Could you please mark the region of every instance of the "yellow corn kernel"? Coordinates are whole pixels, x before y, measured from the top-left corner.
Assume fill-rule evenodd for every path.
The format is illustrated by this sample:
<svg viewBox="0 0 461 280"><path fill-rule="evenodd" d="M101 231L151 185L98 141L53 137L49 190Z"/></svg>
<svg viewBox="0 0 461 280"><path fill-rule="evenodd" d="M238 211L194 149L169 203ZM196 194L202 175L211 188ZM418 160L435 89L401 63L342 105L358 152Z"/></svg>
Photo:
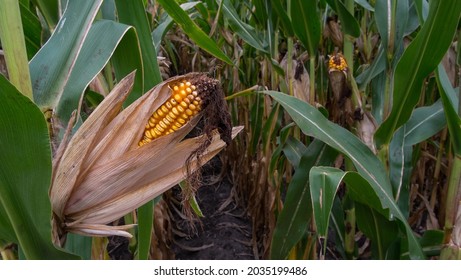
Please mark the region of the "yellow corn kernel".
<svg viewBox="0 0 461 280"><path fill-rule="evenodd" d="M171 112L175 115L176 115L176 116L180 114L180 113L177 108L176 106L175 108L173 108Z"/></svg>
<svg viewBox="0 0 461 280"><path fill-rule="evenodd" d="M179 94L175 94L174 97L175 101L180 102L182 101L182 96Z"/></svg>
<svg viewBox="0 0 461 280"><path fill-rule="evenodd" d="M164 129L168 128L167 127L167 126L164 122L163 120L159 122L160 127Z"/></svg>
<svg viewBox="0 0 461 280"><path fill-rule="evenodd" d="M159 137L172 133L182 127L191 118L200 112L201 98L198 96L197 87L189 81L182 81L178 84L170 86L171 92L171 97L155 111L149 119L147 124L145 126L145 130L142 138L138 143L139 146L146 144Z"/></svg>
<svg viewBox="0 0 461 280"><path fill-rule="evenodd" d="M149 130L146 130L145 135L148 139L152 138L152 136Z"/></svg>
<svg viewBox="0 0 461 280"><path fill-rule="evenodd" d="M164 128L162 128L160 124L157 124L155 127L155 129L161 133L163 133L165 131Z"/></svg>
<svg viewBox="0 0 461 280"><path fill-rule="evenodd" d="M178 115L174 114L171 110L171 113L170 111L166 117L167 119L169 117L171 120L172 122L176 117Z"/></svg>
<svg viewBox="0 0 461 280"><path fill-rule="evenodd" d="M340 71L344 72L347 71L348 67L347 63L344 57L341 53L339 53L329 56L328 66L328 70L329 72L336 71Z"/></svg>
<svg viewBox="0 0 461 280"><path fill-rule="evenodd" d="M188 116L192 116L193 115L193 111L189 109L186 109L185 111Z"/></svg>
<svg viewBox="0 0 461 280"><path fill-rule="evenodd" d="M170 124L174 122L174 118L173 120L168 114L164 119L163 121L169 126Z"/></svg>
<svg viewBox="0 0 461 280"><path fill-rule="evenodd" d="M188 103L184 102L186 101L181 101L180 106L181 104L181 107L185 109L186 108L188 108Z"/></svg>
<svg viewBox="0 0 461 280"><path fill-rule="evenodd" d="M154 118L152 117L151 117L148 122L149 127L154 127L156 123Z"/></svg>

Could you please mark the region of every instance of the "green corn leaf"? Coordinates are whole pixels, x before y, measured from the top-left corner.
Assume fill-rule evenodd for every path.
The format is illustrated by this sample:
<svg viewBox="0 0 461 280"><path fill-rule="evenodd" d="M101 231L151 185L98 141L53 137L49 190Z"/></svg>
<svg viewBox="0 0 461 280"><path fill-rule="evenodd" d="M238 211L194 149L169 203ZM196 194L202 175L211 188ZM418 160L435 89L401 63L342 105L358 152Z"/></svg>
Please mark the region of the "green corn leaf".
<svg viewBox="0 0 461 280"><path fill-rule="evenodd" d="M84 260L91 260L92 243L93 239L92 237L71 233L67 233L66 238L65 249L74 254L79 256Z"/></svg>
<svg viewBox="0 0 461 280"><path fill-rule="evenodd" d="M320 236L324 238L324 250L326 250L327 239L333 204L337 191L341 183L348 173L336 168L326 167L313 167L310 172L309 178L314 219L317 230ZM397 237L398 229L395 222L391 222L368 205L363 205L360 203L356 203L356 213L358 225L365 235L371 239L373 248L376 253L377 258L384 259L387 249L395 238ZM347 188L359 188L365 186L359 185L352 185L349 183ZM374 208L380 208L379 202L375 202Z"/></svg>
<svg viewBox="0 0 461 280"><path fill-rule="evenodd" d="M25 39L23 31L19 4L18 1L10 0L3 0L0 5L0 40L4 51L4 55L10 81L22 93L32 99L32 91L31 80L28 68L28 62Z"/></svg>
<svg viewBox="0 0 461 280"><path fill-rule="evenodd" d="M62 96L64 88L67 83L84 41L90 29L93 20L98 10L102 0L95 1L69 1L66 9L54 32L48 41L40 50L32 60L29 65L35 102L43 112L55 108L59 102Z"/></svg>
<svg viewBox="0 0 461 280"><path fill-rule="evenodd" d="M42 15L47 25L49 31L52 32L58 23L59 19L59 13L60 15L59 6L61 1L38 0L33 0L31 1L35 4Z"/></svg>
<svg viewBox="0 0 461 280"><path fill-rule="evenodd" d="M356 82L358 83L359 87L360 90L364 90L371 80L381 73L386 69L386 56L385 56L383 48L379 48L378 54L369 67L356 78Z"/></svg>
<svg viewBox="0 0 461 280"><path fill-rule="evenodd" d="M439 132L444 128L446 124L446 120L443 107L441 100L440 100L429 106L420 107L415 109L412 115L408 121L405 125L405 145L411 146L422 142L426 140ZM456 101L453 105L457 105L457 97L453 96Z"/></svg>
<svg viewBox="0 0 461 280"><path fill-rule="evenodd" d="M309 173L309 182L313 214L314 220L319 237L323 238L323 253L325 256L327 245L327 239L330 219L334 200L342 178L342 172L343 171L327 167L313 167Z"/></svg>
<svg viewBox="0 0 461 280"><path fill-rule="evenodd" d="M173 20L167 13L166 15L163 19L152 32L152 40L154 44L156 52L160 52L160 46L163 39L168 30L170 29L173 24ZM193 2L188 2L180 5L181 8L185 11L187 11L191 9L201 2L197 1Z"/></svg>
<svg viewBox="0 0 461 280"><path fill-rule="evenodd" d="M315 56L318 45L320 41L321 34L320 27L320 21L318 16L317 7L317 0L293 0L291 4L291 11L292 27L295 33L302 43L307 49L310 55Z"/></svg>
<svg viewBox="0 0 461 280"><path fill-rule="evenodd" d="M355 0L355 2L361 6L369 11L373 12L376 10L365 0Z"/></svg>
<svg viewBox="0 0 461 280"><path fill-rule="evenodd" d="M116 0L115 3L116 3L118 18L121 23L133 26L136 30L138 36L139 44L141 49L143 73L143 92L146 92L162 81L157 60L157 55L152 41L151 32L143 1L141 0L132 1ZM127 72L129 73L125 73L120 77L124 77L132 71Z"/></svg>
<svg viewBox="0 0 461 280"><path fill-rule="evenodd" d="M354 16L355 15L350 14L349 12L342 2L338 0L326 0L326 1L331 8L337 13L342 24L344 29L343 29L345 33L350 35L354 37L359 37L360 35L360 27L357 21Z"/></svg>
<svg viewBox="0 0 461 280"><path fill-rule="evenodd" d="M285 33L286 37L292 37L294 34L291 21L289 17L288 16L286 9L283 5L283 4L282 0L271 0L271 2L273 10L278 17Z"/></svg>
<svg viewBox="0 0 461 280"><path fill-rule="evenodd" d="M407 127L405 124L396 133L389 146L389 174L392 186L393 187L394 199L397 203L404 216L408 218L409 214L409 186L411 174L413 169L412 162L413 147L407 144L405 136Z"/></svg>
<svg viewBox="0 0 461 280"><path fill-rule="evenodd" d="M116 9L115 0L106 0L105 2L104 0L100 8L101 14L103 19L105 19L114 21L118 20L116 18L116 13L117 13Z"/></svg>
<svg viewBox="0 0 461 280"><path fill-rule="evenodd" d="M297 168L288 188L283 210L278 217L271 245L271 259L285 259L292 248L305 234L309 221L311 218L312 208L310 200L309 181L309 171L315 164L328 164L332 159L332 150L320 141L314 141L305 151L302 155L296 152L295 154L288 157L293 159L300 164ZM288 141L283 153L288 154L298 149L289 146L296 143L296 139L292 141Z"/></svg>
<svg viewBox="0 0 461 280"><path fill-rule="evenodd" d="M418 243L413 233L404 216L394 202L392 192L392 188L387 173L382 164L369 148L355 136L345 129L327 120L320 112L310 105L295 98L279 92L269 91L263 93L270 95L283 106L300 128L304 134L317 138L345 155L352 161L358 172L363 177L361 180L368 183L373 191L371 193L379 199L380 205L394 216L401 221L405 228L412 258L423 258L424 256Z"/></svg>
<svg viewBox="0 0 461 280"><path fill-rule="evenodd" d="M357 225L360 230L370 239L373 257L373 259L398 259L400 254L394 254L388 255L392 248L391 246L393 242L398 239L399 232L397 223L394 221L390 221L373 208L367 205L360 203L355 203Z"/></svg>
<svg viewBox="0 0 461 280"><path fill-rule="evenodd" d="M175 1L165 0L157 0L165 10L192 40L200 47L212 55L225 62L230 65L233 65L232 61L221 51L220 47L191 20L188 15Z"/></svg>
<svg viewBox="0 0 461 280"><path fill-rule="evenodd" d="M246 42L250 45L256 49L261 51L265 53L268 53L266 46L264 46L259 37L256 31L251 25L247 24L240 19L236 11L232 5L229 0L223 0L223 4L222 8L223 10L223 14L228 21L231 29L240 37Z"/></svg>
<svg viewBox="0 0 461 280"><path fill-rule="evenodd" d="M34 14L28 9L20 1L20 7L21 17L25 39L26 46L28 59L30 59L37 53L41 46L41 38L42 28L39 21L38 17Z"/></svg>
<svg viewBox="0 0 461 280"><path fill-rule="evenodd" d="M454 153L459 156L461 156L461 119L455 109L458 104L453 102L454 100L449 98L456 95L453 88L444 69L442 64L440 64L437 69L436 74L437 81L439 90L443 103L444 110L446 118Z"/></svg>
<svg viewBox="0 0 461 280"><path fill-rule="evenodd" d="M67 124L73 111L77 109L83 93L91 81L97 76L107 63L116 50L119 45L133 45L130 52L127 48L122 50L127 57L131 52L137 58L130 61L139 61L135 66L141 66L140 55L138 49L137 41L132 39L137 37L134 29L130 26L107 20L100 20L93 24L81 49L70 76L64 87L63 93L56 110L56 116L60 121L60 123ZM138 76L140 81L137 83L142 84L142 77Z"/></svg>
<svg viewBox="0 0 461 280"><path fill-rule="evenodd" d="M75 259L75 256L56 248L51 241L51 207L48 195L49 188L51 181L51 150L46 122L41 112L33 102L18 91L0 74L0 163L0 200L2 216L1 221L2 226L5 225L5 217L7 217L15 235L15 240L11 240L11 228L7 229L7 235L0 238L7 238L11 241L17 241L26 259ZM3 228L0 233L4 235Z"/></svg>
<svg viewBox="0 0 461 280"><path fill-rule="evenodd" d="M268 9L271 5L272 4L265 0L255 0L251 1L253 5L253 9L251 11L255 18L255 24L252 25L255 26L267 27L266 24L267 21L270 21L270 13L268 12L271 8Z"/></svg>
<svg viewBox="0 0 461 280"><path fill-rule="evenodd" d="M340 197L336 196L331 213L330 220L331 227L335 234L335 238L336 242L335 243L336 249L341 255L343 259L347 258L345 250L345 246L346 224L344 215L345 210L341 202Z"/></svg>
<svg viewBox="0 0 461 280"><path fill-rule="evenodd" d="M296 139L292 137L288 137L286 141L286 143L283 148L283 151L285 155L293 167L296 169L298 168L300 160L302 156L302 155L307 153L307 148L303 143ZM323 146L318 143L313 145L319 145L319 149Z"/></svg>
<svg viewBox="0 0 461 280"><path fill-rule="evenodd" d="M152 200L142 206L138 209L138 234L137 238L138 244L138 252L137 257L141 260L147 260L149 255L151 243L153 226L154 212L154 201Z"/></svg>
<svg viewBox="0 0 461 280"><path fill-rule="evenodd" d="M439 257L443 246L443 242L444 234L442 230L428 230L423 233L423 235L420 240L420 243L423 249L424 253L428 256L435 256ZM406 251L402 253L402 257L407 258L408 258L409 254L408 251Z"/></svg>
<svg viewBox="0 0 461 280"><path fill-rule="evenodd" d="M269 166L269 174L276 174L273 172L276 172L278 165L282 160L280 159L282 159L281 155L285 146L286 141L291 138L289 135L290 129L294 124L292 123L280 129L279 137L278 137L277 141L278 145L277 147L272 154ZM305 150L305 146L301 143L301 144ZM281 112L279 109L279 116ZM298 165L299 163L299 158L298 160Z"/></svg>
<svg viewBox="0 0 461 280"><path fill-rule="evenodd" d="M449 47L455 34L461 12L461 1L445 1L435 0L430 2L430 9L428 17L421 30L411 44L407 48L399 61L394 74L393 105L392 110L389 116L381 125L375 133L375 141L378 148L389 143L396 129L405 123L409 118L420 97L423 81L436 67L439 63Z"/></svg>
<svg viewBox="0 0 461 280"><path fill-rule="evenodd" d="M310 200L308 174L305 170L308 170L311 166L308 158L302 158L300 162L300 168L294 175L288 187L289 191L287 194L285 201L285 206L278 217L271 244L271 259L285 259L293 246L298 242L305 233L310 219L311 208L309 200Z"/></svg>
<svg viewBox="0 0 461 280"><path fill-rule="evenodd" d="M0 240L5 240L9 242L19 243L18 242L18 241L12 225L7 215L7 213L3 206L1 202L0 203Z"/></svg>
<svg viewBox="0 0 461 280"><path fill-rule="evenodd" d="M392 190L383 165L369 148L355 136L345 129L327 120L318 110L294 97L279 92L271 91L264 91L264 93L271 96L282 105L305 134L315 137L348 156L352 160L358 171L368 180L374 183L382 197L392 196Z"/></svg>
<svg viewBox="0 0 461 280"><path fill-rule="evenodd" d="M251 109L251 112L250 117L252 121L251 124L251 129L253 136L251 140L251 142L249 146L249 151L251 155L257 151L257 147L260 141L262 128L263 124L264 104L264 95L260 94L255 94L254 97L253 101L253 105Z"/></svg>
<svg viewBox="0 0 461 280"><path fill-rule="evenodd" d="M143 62L141 53L141 49L137 32L133 30L129 32L126 32L122 39L118 44L111 58L111 63L115 73L115 77L118 82L135 70L138 71L135 78L132 91L125 101L124 105L127 106L139 98L143 94L145 93L144 88L144 82L142 73L143 71Z"/></svg>
<svg viewBox="0 0 461 280"><path fill-rule="evenodd" d="M403 42L404 31L405 31L407 24L409 7L408 0L401 0L399 1L380 1L376 2L376 8L375 15L376 23L380 36L381 40L381 44L385 49L387 54L393 59L396 50ZM389 47L388 42L392 42ZM396 7L391 6L395 3ZM395 11L395 14L390 11ZM388 52L392 51L392 53Z"/></svg>
<svg viewBox="0 0 461 280"><path fill-rule="evenodd" d="M385 98L384 94L382 94L386 88L386 82L387 77L386 75L386 71L384 71L380 73L371 81L372 93L372 99L373 107L371 111L378 125L382 123L384 116L384 110Z"/></svg>

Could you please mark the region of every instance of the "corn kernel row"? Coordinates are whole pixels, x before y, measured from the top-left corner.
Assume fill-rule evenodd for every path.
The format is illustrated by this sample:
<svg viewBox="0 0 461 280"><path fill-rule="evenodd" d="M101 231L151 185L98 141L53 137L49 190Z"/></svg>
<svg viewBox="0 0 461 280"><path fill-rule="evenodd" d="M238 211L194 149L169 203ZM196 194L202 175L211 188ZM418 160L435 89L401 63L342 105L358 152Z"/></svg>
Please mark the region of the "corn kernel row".
<svg viewBox="0 0 461 280"><path fill-rule="evenodd" d="M173 132L177 130L185 124L201 110L201 103L202 101L196 90L196 86L187 81L183 81L178 84L171 87L172 92L170 100L168 100L153 113L145 127L143 138L138 144L140 146L146 144L159 137Z"/></svg>

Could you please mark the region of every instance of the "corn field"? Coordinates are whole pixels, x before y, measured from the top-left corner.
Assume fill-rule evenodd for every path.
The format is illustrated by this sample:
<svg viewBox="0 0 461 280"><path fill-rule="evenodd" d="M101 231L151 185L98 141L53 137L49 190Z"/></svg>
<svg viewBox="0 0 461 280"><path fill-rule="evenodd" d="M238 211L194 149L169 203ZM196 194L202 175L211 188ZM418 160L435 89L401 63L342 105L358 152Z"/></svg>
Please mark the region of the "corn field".
<svg viewBox="0 0 461 280"><path fill-rule="evenodd" d="M83 0L0 0L0 259L111 259L108 245L114 235L124 239L133 259L174 259L175 225L181 221L191 226L188 239L201 231L202 211L198 191L208 186L204 170L216 159L220 159L218 180L226 176L233 187L229 199L242 208L250 229L248 245L254 259L341 259L461 259L461 126L460 71L461 1L423 0L201 0L197 1L177 0Z"/></svg>

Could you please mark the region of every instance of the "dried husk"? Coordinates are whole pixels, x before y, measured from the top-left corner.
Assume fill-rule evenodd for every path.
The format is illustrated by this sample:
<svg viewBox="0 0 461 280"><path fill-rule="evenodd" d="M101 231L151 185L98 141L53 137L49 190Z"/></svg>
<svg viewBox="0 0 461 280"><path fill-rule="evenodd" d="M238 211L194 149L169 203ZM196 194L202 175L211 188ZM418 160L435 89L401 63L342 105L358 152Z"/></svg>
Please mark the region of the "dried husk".
<svg viewBox="0 0 461 280"><path fill-rule="evenodd" d="M123 103L132 88L135 73L131 73L116 86L108 97L104 99L98 107L82 125L70 141L59 163L54 166L53 175L53 182L50 191L50 198L53 211L57 217L62 217L65 206L73 190L80 173L83 163L92 146L94 146L95 139L101 129L114 118L120 110Z"/></svg>
<svg viewBox="0 0 461 280"><path fill-rule="evenodd" d="M293 95L304 102L309 103L310 93L310 78L308 72L304 66L303 59L306 57L304 56L297 59L292 59L291 68L292 69L288 69L288 58L286 54L280 64L285 71L285 81L288 87L290 87Z"/></svg>
<svg viewBox="0 0 461 280"><path fill-rule="evenodd" d="M196 73L175 77L164 82L155 87L125 109L121 110L124 101L131 90L135 73L131 73L118 84L82 125L70 141L61 159L54 168L53 181L50 196L54 217L54 234L60 236L67 232L96 236L117 235L130 236L125 230L132 225L114 227L105 225L130 212L149 201L186 178L186 161L189 155L201 145L203 136L182 140L186 135L198 122L200 113L176 132L159 138L138 148L138 143L144 131L144 127L152 113L162 105L170 96L170 84L202 74ZM204 164L226 146L217 133L215 133L210 144L200 159L200 164ZM190 161L190 171L197 170L197 159ZM232 139L243 128L239 127L232 130Z"/></svg>
<svg viewBox="0 0 461 280"><path fill-rule="evenodd" d="M373 117L368 111L364 112L362 120L359 121L358 126L358 135L361 140L376 154L377 153L376 148L374 144L374 134L377 128L377 126L376 122Z"/></svg>
<svg viewBox="0 0 461 280"><path fill-rule="evenodd" d="M341 32L341 28L337 18L335 17L331 17L327 18L327 24L325 25L324 32L324 38L330 38L334 45L338 47L342 47L343 45L343 33Z"/></svg>

